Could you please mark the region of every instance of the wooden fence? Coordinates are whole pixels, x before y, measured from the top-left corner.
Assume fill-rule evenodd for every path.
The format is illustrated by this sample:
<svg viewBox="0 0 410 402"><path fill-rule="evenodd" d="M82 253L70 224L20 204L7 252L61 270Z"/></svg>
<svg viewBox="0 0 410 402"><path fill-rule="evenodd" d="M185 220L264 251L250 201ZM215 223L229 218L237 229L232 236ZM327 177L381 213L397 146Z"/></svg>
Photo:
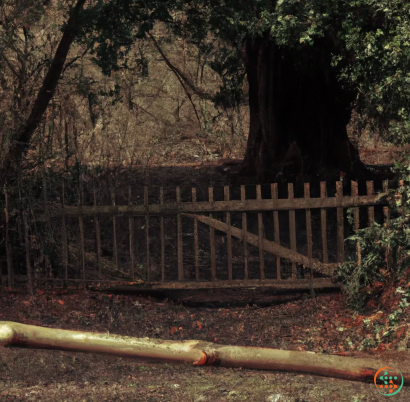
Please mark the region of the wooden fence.
<svg viewBox="0 0 410 402"><path fill-rule="evenodd" d="M117 205L115 190L111 188L111 205L98 205L95 190L93 205L84 205L84 196L79 206L65 205L64 189L60 202L48 202L45 209L37 212L36 219L58 223L61 252L61 269L56 270L52 279L33 275L27 212L22 212L26 261L26 281L30 290L38 281L60 281L65 285L71 281L84 285L114 283L140 288L163 289L167 288L178 289L246 287L271 287L285 289L301 289L334 287L331 277L336 266L345 261L345 225L346 209L353 208L354 230L359 230L360 208L366 208L368 225L372 225L375 220L374 206L382 205L384 220L389 220L389 210L387 202L388 183L384 182L382 192L375 194L373 182L366 182L367 195L359 195L358 182L351 182L351 195L343 195L343 182L335 182L335 196L329 197L326 191L326 182L320 182L320 194L311 197L310 183L304 184L304 197L295 198L293 183L287 184L287 198L278 198L278 183L271 184L269 198L259 185L255 185L256 199L247 199L244 185L240 187L240 199L232 199L228 185L223 188L223 200L214 200L214 188L209 187L207 200L197 201L197 188L192 188L189 201L181 201L181 189L177 186L174 200L164 200L164 189L159 187L159 202L149 203L149 188L145 186L141 205L135 205L131 187L128 188L128 202L123 205ZM12 247L9 240L9 207L6 193L5 204L5 236L7 256L7 278L2 278L11 288L14 283L12 257ZM105 219L111 220L112 250L110 267L104 266L104 251L102 245L102 229L101 223ZM69 264L70 250L68 242L68 232L77 220L79 237L70 244L79 244L78 257L75 263ZM336 261L329 261L329 215L334 211L334 223L336 251ZM167 263L166 242L171 238L176 242L176 262ZM258 273L250 268L250 248L257 250ZM157 250L156 257L159 262L154 273L152 266L153 251L149 248L153 245ZM204 270L199 263L204 254L209 255L209 269ZM256 229L252 232L249 228L249 213L255 214ZM166 236L167 225L165 221L173 220L171 236ZM94 241L94 258L85 248ZM354 257L360 262L361 250L357 244ZM303 219L303 231L297 229L298 218ZM318 216L318 223L312 230L313 214ZM217 269L217 263L227 260L224 269ZM305 253L298 251L298 240L303 243ZM207 231L206 245L199 232L199 224L203 235ZM124 219L128 221L126 226L122 225L119 233L119 220L123 223ZM289 265L288 273L284 272L284 263ZM126 262L123 256L126 247L128 255ZM124 242L126 229L128 241ZM156 219L154 231L151 226ZM193 256L186 260L187 253ZM300 240L302 231L305 239ZM303 211L304 218L297 211ZM221 243L225 251L221 253ZM118 241L119 234L123 239Z"/></svg>

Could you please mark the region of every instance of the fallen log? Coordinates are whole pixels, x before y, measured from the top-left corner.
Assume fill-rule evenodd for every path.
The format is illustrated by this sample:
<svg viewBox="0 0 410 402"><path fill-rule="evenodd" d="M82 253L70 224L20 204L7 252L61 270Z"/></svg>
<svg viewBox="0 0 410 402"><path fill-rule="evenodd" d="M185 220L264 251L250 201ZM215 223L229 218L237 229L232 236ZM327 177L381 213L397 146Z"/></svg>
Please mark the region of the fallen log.
<svg viewBox="0 0 410 402"><path fill-rule="evenodd" d="M145 338L137 338L108 334L84 332L42 327L12 322L2 321L0 325L0 346L16 346L41 349L48 349L107 354L123 357L129 357L151 359L160 359L176 362L190 362L194 365L216 365L228 367L238 367L256 369L263 369L310 374L362 382L373 382L375 373L382 367L377 360L356 358L333 355L316 354L312 352L287 351L268 348L221 345L198 340L174 341ZM410 385L410 373L403 370L404 385ZM397 368L393 362L383 361L384 367L388 364Z"/></svg>

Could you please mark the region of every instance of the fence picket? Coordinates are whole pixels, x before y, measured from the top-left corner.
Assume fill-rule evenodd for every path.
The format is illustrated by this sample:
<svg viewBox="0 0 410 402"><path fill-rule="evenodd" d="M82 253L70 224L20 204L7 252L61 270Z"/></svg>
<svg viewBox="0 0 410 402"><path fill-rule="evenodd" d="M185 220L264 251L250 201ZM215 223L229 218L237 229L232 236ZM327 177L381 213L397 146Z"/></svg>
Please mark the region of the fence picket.
<svg viewBox="0 0 410 402"><path fill-rule="evenodd" d="M150 282L150 254L149 233L149 208L148 191L148 187L144 185L144 206L146 211L145 216L145 226L146 248L146 274L147 282Z"/></svg>
<svg viewBox="0 0 410 402"><path fill-rule="evenodd" d="M212 281L216 281L216 263L215 242L215 229L212 227L210 227L210 238L211 258L211 277ZM209 187L208 191L209 197L209 201L212 205L213 201L213 187ZM211 212L210 217L211 219L213 216Z"/></svg>
<svg viewBox="0 0 410 402"><path fill-rule="evenodd" d="M390 219L390 215L389 206L384 206L383 208L384 218L384 222L386 226L388 224ZM387 194L389 190L389 184L388 180L384 180L386 181L383 181L383 192Z"/></svg>
<svg viewBox="0 0 410 402"><path fill-rule="evenodd" d="M97 263L99 274L99 279L102 279L102 271L101 250L101 237L99 219L97 215L94 216L95 224L96 235L97 251L96 249L97 257ZM94 187L93 191L94 199L94 206L97 206L97 197L96 190Z"/></svg>
<svg viewBox="0 0 410 402"><path fill-rule="evenodd" d="M344 212L342 207L337 208L337 262L344 262L344 223L343 214ZM336 181L336 199L343 199L343 187L341 181Z"/></svg>
<svg viewBox="0 0 410 402"><path fill-rule="evenodd" d="M289 213L289 222L290 238L290 242L291 250L293 251L297 251L296 240L296 229L295 214L295 210L290 210ZM294 192L293 183L288 183L288 199L293 199L294 197ZM296 269L296 264L292 262L292 279L296 279L297 274Z"/></svg>
<svg viewBox="0 0 410 402"><path fill-rule="evenodd" d="M242 212L242 226L243 238L244 258L244 276L245 280L248 280L248 259L247 238L247 219L246 212ZM245 201L246 199L245 186L241 184L241 201Z"/></svg>
<svg viewBox="0 0 410 402"><path fill-rule="evenodd" d="M134 226L134 217L129 217L129 247L130 251L131 269L131 273L132 281L135 281L135 260L134 241L134 237L135 233ZM128 205L131 206L132 204L132 190L131 186L128 186Z"/></svg>
<svg viewBox="0 0 410 402"><path fill-rule="evenodd" d="M227 240L228 260L228 276L229 280L233 280L232 273L232 238L230 229L227 233ZM230 200L230 195L229 186L224 186L224 198L225 202ZM226 221L227 225L231 226L231 216L230 212L226 212Z"/></svg>
<svg viewBox="0 0 410 402"><path fill-rule="evenodd" d="M359 209L360 208L356 207L354 209L354 228L356 233L359 230L360 226L360 222ZM356 245L357 253L357 260L359 267L361 264L361 247L359 242L358 241ZM358 195L358 183L354 181L351 182L352 194L353 196Z"/></svg>
<svg viewBox="0 0 410 402"><path fill-rule="evenodd" d="M327 236L327 214L326 209L322 208L321 211L321 227L322 241L322 245L323 263L328 263L328 257ZM324 181L325 182L320 182L320 193L321 199L325 199L327 196L326 186L326 182Z"/></svg>
<svg viewBox="0 0 410 402"><path fill-rule="evenodd" d="M114 214L113 219L113 248L114 256L115 268L118 273L119 271L118 257L117 246L116 225L116 217ZM115 194L115 190L111 186L110 190L112 205L114 208L116 205Z"/></svg>
<svg viewBox="0 0 410 402"><path fill-rule="evenodd" d="M263 280L265 279L264 265L263 246L263 218L262 213L258 213L258 241L259 257L260 275L260 279ZM257 199L260 200L262 199L261 194L261 185L257 185L256 188L257 195Z"/></svg>
<svg viewBox="0 0 410 402"><path fill-rule="evenodd" d="M165 216L161 215L160 220L160 227L161 247L161 281L165 283L165 243L164 222L164 217ZM160 204L163 205L163 195L164 195L163 191L163 187L160 187Z"/></svg>
<svg viewBox="0 0 410 402"><path fill-rule="evenodd" d="M182 224L181 215L177 213L177 234L178 256L178 280L181 281L184 279L183 262L183 245L182 228ZM176 187L176 192L177 204L181 204L181 194L180 187Z"/></svg>
<svg viewBox="0 0 410 402"><path fill-rule="evenodd" d="M310 208L305 210L306 216L306 224L307 244L308 250L307 250L310 263L311 267L310 277L313 278L313 266L311 262L313 257L313 248L312 235L311 216L311 212ZM306 198L310 198L310 184L305 182L304 187L304 197Z"/></svg>
<svg viewBox="0 0 410 402"><path fill-rule="evenodd" d="M198 224L197 219L194 219L194 243L195 263L195 273L196 279L198 282L199 278L199 255L198 248L199 250L198 243ZM197 202L197 195L196 188L192 188L192 202L195 203Z"/></svg>
<svg viewBox="0 0 410 402"><path fill-rule="evenodd" d="M369 206L368 209L368 222L369 226L372 226L374 223L374 208L373 206ZM374 193L374 185L373 181L367 181L366 183L367 191L367 195L373 195Z"/></svg>
<svg viewBox="0 0 410 402"><path fill-rule="evenodd" d="M279 214L277 210L275 210L274 212L273 210L274 226L274 241L279 244L280 244L279 220ZM277 183L273 183L272 185L271 183L271 197L274 201L278 199L278 188ZM281 280L281 264L280 257L276 258L277 280Z"/></svg>
<svg viewBox="0 0 410 402"><path fill-rule="evenodd" d="M68 254L67 233L66 229L65 210L65 182L63 179L62 186L62 228L61 232L62 244L62 259L63 263L64 279L64 286L67 287L68 285Z"/></svg>

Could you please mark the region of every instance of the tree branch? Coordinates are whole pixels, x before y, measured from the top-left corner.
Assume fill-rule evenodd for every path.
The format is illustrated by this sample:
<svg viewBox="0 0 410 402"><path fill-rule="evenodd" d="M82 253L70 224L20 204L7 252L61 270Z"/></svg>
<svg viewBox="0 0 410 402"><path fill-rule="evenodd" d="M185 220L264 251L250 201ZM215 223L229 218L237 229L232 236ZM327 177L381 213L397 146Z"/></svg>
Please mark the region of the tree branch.
<svg viewBox="0 0 410 402"><path fill-rule="evenodd" d="M203 90L196 86L192 80L188 77L177 67L172 64L163 51L156 40L151 33L148 33L158 51L161 55L168 66L174 73L176 75L184 81L184 82L193 92L195 94L203 99L214 101L215 97L214 95L207 92Z"/></svg>
<svg viewBox="0 0 410 402"><path fill-rule="evenodd" d="M40 88L29 117L24 126L17 134L4 159L0 172L0 185L2 186L8 177L14 176L13 172L19 164L23 156L28 150L31 140L33 134L37 128L46 109L54 93L61 75L70 47L78 32L78 24L79 16L86 0L78 0L71 14L57 49L53 60Z"/></svg>
<svg viewBox="0 0 410 402"><path fill-rule="evenodd" d="M7 65L11 71L18 79L20 78L19 76L12 65L8 59L5 55L2 49L0 49L0 55L4 60Z"/></svg>

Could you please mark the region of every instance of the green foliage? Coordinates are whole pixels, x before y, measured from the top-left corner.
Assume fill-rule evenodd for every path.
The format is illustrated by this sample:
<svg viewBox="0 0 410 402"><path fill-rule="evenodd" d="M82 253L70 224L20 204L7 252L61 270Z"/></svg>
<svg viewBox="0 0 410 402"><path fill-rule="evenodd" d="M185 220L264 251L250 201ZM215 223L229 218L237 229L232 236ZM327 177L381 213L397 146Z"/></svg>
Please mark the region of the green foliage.
<svg viewBox="0 0 410 402"><path fill-rule="evenodd" d="M410 216L409 211L410 201L410 163L408 158L407 163L396 163L395 168L397 174L400 179L400 188L390 195L391 215L389 222L382 225L375 224L370 227L360 230L347 240L360 245L361 255L361 260L360 264L351 261L343 264L339 267L336 274L337 278L342 284L348 301L353 308L360 310L364 308L367 302L383 291L388 286L393 287L406 277L409 271L410 265Z"/></svg>
<svg viewBox="0 0 410 402"><path fill-rule="evenodd" d="M357 112L373 121L390 139L400 143L407 141L410 130L409 122L410 100L410 3L400 0L279 0L275 2L265 0L245 1L224 1L202 0L200 1L179 1L178 6L188 18L172 21L175 32L185 32L195 44L199 44L208 41L209 33L217 39L213 51L208 51L217 72L236 86L236 91L241 90L243 74L243 56L239 50L247 38L267 37L283 48L292 49L295 65L308 72L315 63L327 60L347 89L357 91ZM232 86L228 85L220 91L232 92Z"/></svg>

